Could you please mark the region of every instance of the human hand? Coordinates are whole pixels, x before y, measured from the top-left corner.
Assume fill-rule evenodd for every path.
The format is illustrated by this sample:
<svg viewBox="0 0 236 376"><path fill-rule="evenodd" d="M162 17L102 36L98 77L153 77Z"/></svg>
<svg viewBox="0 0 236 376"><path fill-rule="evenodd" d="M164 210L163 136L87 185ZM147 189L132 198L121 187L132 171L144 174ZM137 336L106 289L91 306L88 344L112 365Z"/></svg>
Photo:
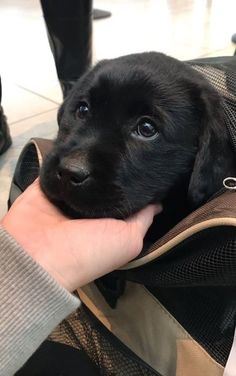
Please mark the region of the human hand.
<svg viewBox="0 0 236 376"><path fill-rule="evenodd" d="M138 255L142 249L144 236L152 222L154 215L161 211L161 206L150 205L126 220L106 219L70 219L66 217L54 206L49 202L41 190L37 179L15 202L1 222L3 226L33 259L37 262L59 282L62 286L71 291L123 265Z"/></svg>

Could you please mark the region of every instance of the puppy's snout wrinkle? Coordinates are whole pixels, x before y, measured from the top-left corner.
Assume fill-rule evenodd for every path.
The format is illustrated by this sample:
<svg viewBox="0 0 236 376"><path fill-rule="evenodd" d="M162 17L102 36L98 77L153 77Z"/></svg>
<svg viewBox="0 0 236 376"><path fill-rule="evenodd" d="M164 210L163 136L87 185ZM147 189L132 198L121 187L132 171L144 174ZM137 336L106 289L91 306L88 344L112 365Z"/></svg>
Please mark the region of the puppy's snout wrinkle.
<svg viewBox="0 0 236 376"><path fill-rule="evenodd" d="M90 172L87 164L85 160L79 160L71 159L67 157L64 157L60 162L57 172L57 177L59 181L64 184L72 186L77 186L83 184L90 176Z"/></svg>

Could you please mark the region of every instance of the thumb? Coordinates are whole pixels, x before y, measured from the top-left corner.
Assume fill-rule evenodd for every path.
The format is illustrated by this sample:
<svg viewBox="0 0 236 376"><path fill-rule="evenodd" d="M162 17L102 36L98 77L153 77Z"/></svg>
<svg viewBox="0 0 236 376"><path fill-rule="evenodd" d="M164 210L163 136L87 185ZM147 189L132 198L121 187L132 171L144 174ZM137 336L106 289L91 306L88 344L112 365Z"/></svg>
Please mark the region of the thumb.
<svg viewBox="0 0 236 376"><path fill-rule="evenodd" d="M130 217L126 220L127 223L130 227L130 238L132 241L131 245L132 244L133 246L131 250L131 254L134 253L132 258L136 257L141 251L143 246L143 237L144 239L146 233L151 225L153 221L154 216L158 214L162 211L162 207L161 204L157 204L159 205L149 205Z"/></svg>

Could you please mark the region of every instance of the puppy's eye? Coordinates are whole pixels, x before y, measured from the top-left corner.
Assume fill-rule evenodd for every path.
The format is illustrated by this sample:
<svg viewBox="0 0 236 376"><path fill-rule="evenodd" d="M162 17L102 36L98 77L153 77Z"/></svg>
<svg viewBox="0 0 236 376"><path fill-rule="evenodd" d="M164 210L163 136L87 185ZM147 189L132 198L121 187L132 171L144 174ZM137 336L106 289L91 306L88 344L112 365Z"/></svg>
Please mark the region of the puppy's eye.
<svg viewBox="0 0 236 376"><path fill-rule="evenodd" d="M150 120L148 120L147 119L139 122L136 128L135 133L136 136L141 138L144 139L154 139L159 135L158 130L155 124Z"/></svg>
<svg viewBox="0 0 236 376"><path fill-rule="evenodd" d="M87 115L89 111L89 107L87 103L83 101L82 101L80 102L79 102L76 112L76 117L83 118L85 118Z"/></svg>

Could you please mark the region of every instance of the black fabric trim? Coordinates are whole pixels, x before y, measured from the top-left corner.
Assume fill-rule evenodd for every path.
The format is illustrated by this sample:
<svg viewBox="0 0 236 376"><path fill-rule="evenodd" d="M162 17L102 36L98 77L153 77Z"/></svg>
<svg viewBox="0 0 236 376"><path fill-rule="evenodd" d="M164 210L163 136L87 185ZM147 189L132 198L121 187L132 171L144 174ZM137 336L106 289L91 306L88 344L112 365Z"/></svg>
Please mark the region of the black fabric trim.
<svg viewBox="0 0 236 376"><path fill-rule="evenodd" d="M97 376L101 375L98 369L84 351L60 343L49 341L45 341L21 369L21 370L16 373L15 376L85 376Z"/></svg>

